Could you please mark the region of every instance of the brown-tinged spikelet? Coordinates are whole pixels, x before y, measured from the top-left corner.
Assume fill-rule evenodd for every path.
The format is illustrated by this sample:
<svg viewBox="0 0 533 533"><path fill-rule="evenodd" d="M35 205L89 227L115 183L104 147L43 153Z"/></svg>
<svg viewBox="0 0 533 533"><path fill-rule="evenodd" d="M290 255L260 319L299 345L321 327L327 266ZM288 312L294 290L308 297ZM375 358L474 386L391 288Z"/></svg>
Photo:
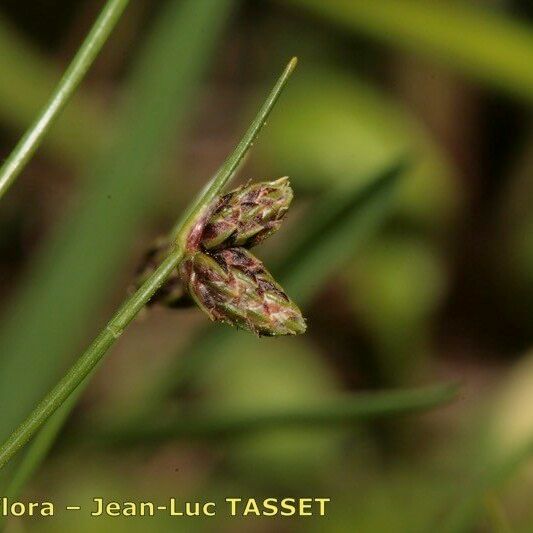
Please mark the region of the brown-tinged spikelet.
<svg viewBox="0 0 533 533"><path fill-rule="evenodd" d="M217 250L225 248L238 246L250 248L260 243L278 230L293 198L293 194L287 176L273 181L244 185L220 197L216 202L214 210L210 215L203 231L200 241L202 247L207 250Z"/></svg>
<svg viewBox="0 0 533 533"><path fill-rule="evenodd" d="M195 227L186 251L186 256L179 267L153 297L152 302L158 302L170 307L179 307L192 300L213 320L227 323L252 332L260 336L276 336L302 334L306 329L305 321L300 311L259 260L247 249L258 244L278 230L293 196L287 177L273 181L245 185L217 198L209 210L204 222ZM147 254L138 277L138 286L148 277L168 253L169 240L158 240Z"/></svg>
<svg viewBox="0 0 533 533"><path fill-rule="evenodd" d="M302 334L307 327L300 311L275 281L259 259L244 248L229 248L210 254L198 251L187 257L181 264L180 271L186 289L201 309L214 321L225 322L237 327L248 330L260 336L274 336Z"/></svg>

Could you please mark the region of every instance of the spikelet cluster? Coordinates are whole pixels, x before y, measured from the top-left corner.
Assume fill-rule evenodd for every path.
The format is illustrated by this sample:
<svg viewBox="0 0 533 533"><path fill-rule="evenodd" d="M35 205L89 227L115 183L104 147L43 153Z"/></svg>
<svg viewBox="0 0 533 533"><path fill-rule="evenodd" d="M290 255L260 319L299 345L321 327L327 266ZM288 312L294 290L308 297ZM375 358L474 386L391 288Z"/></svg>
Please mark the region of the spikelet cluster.
<svg viewBox="0 0 533 533"><path fill-rule="evenodd" d="M261 261L248 250L259 244L278 230L293 198L293 193L287 177L278 180L245 185L218 197L208 209L208 215L200 228L195 228L195 236L179 268L156 294L153 300L171 307L182 306L185 296L189 296L212 320L226 323L262 336L294 335L303 333L307 326L299 309L267 270ZM140 276L145 279L165 255L169 245L168 241L157 243L148 255Z"/></svg>

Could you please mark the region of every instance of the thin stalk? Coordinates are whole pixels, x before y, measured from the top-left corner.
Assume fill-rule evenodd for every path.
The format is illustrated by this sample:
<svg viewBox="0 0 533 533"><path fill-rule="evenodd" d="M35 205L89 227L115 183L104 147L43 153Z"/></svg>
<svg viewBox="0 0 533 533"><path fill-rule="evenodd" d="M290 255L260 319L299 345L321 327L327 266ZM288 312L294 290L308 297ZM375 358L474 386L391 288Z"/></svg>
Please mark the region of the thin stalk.
<svg viewBox="0 0 533 533"><path fill-rule="evenodd" d="M239 164L250 148L266 121L296 64L297 60L293 58L286 67L241 141L199 195L178 226L174 233L176 244L166 258L140 288L123 304L85 352L56 386L37 406L24 422L16 429L0 448L0 469L28 442L42 425L70 396L103 358L107 351L121 335L126 327L131 322L180 262L184 254L184 247L190 228L194 226L202 215L203 211L222 190L234 174Z"/></svg>
<svg viewBox="0 0 533 533"><path fill-rule="evenodd" d="M166 278L178 264L183 256L183 250L176 247L161 264L150 278L124 303L86 351L54 388L38 405L30 415L11 435L0 450L0 468L34 435L39 428L69 397L102 358L109 348L120 336L125 328L143 307L158 288L162 285Z"/></svg>
<svg viewBox="0 0 533 533"><path fill-rule="evenodd" d="M186 245L178 239L179 228L183 228L190 229L201 214L202 210L211 203L214 198L225 185L234 175L247 152L253 144L262 127L266 124L266 120L271 110L275 104L281 92L281 90L297 64L297 58L293 57L290 61L252 123L233 152L219 169L210 182L208 182L195 203L191 204L175 227L173 235L182 246ZM188 231L182 231L181 236L186 235Z"/></svg>
<svg viewBox="0 0 533 533"><path fill-rule="evenodd" d="M40 465L46 452L48 451L60 432L63 426L79 399L85 389L85 383L82 383L55 412L33 439L29 445L27 450L10 479L5 488L2 488L2 495L9 498L16 498L22 491ZM0 531L2 531L2 525L4 520L0 516ZM88 382L92 373L86 379Z"/></svg>
<svg viewBox="0 0 533 533"><path fill-rule="evenodd" d="M0 199L1 199L36 151L51 126L68 102L100 51L130 0L109 0L100 14L91 30L58 84L50 99L43 108L35 121L25 133L0 169Z"/></svg>
<svg viewBox="0 0 533 533"><path fill-rule="evenodd" d="M283 427L319 427L351 424L364 420L404 415L425 411L448 403L457 397L458 389L457 384L444 384L411 389L364 393L360 393L324 401L317 405L309 405L249 413L230 411L203 413L180 418L160 419L152 417L151 421L120 429L104 430L96 434L96 438L117 444L123 443L160 441L161 440L196 438L209 439L225 437L233 438L251 432ZM84 440L90 440L92 436L84 436Z"/></svg>

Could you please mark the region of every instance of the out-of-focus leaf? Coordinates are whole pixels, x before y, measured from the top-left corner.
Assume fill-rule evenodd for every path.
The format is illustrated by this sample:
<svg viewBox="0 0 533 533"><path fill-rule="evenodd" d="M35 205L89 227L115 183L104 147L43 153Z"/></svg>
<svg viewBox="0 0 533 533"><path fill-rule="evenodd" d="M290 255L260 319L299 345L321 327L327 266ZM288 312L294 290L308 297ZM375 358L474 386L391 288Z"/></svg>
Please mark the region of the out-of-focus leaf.
<svg viewBox="0 0 533 533"><path fill-rule="evenodd" d="M210 428L215 430L215 440L230 439L223 451L232 469L251 480L258 478L267 483L282 486L287 490L296 489L295 485L312 484L337 464L345 432L335 425L294 422L303 411L309 412L333 399L338 389L337 380L327 362L305 336L279 338L273 343L252 336L233 335L212 351L209 363L196 374L195 390L202 394L190 416L197 416L199 435L204 431L208 439ZM297 415L291 422L291 413Z"/></svg>
<svg viewBox="0 0 533 533"><path fill-rule="evenodd" d="M398 192L396 212L409 222L441 232L448 227L456 211L460 193L445 158L428 133L411 115L372 86L364 84L355 77L341 70L329 67L303 66L288 96L280 106L280 119L266 131L265 142L255 151L263 167L268 166L270 175L289 175L297 189L316 191L343 185L350 188L368 183L376 173L407 153L412 156L412 163Z"/></svg>
<svg viewBox="0 0 533 533"><path fill-rule="evenodd" d="M425 0L327 0L284 0L288 4L298 6L338 24L346 29L365 34L397 47L435 59L469 76L474 77L533 103L533 30L517 21L491 11L457 2L444 2Z"/></svg>
<svg viewBox="0 0 533 533"><path fill-rule="evenodd" d="M533 457L533 435L529 441L512 451L504 458L484 466L483 470L478 476L475 482L466 486L464 491L454 503L452 509L447 511L446 517L439 530L445 533L466 533L473 530L481 512L484 498L493 491L496 490L512 477L525 462Z"/></svg>
<svg viewBox="0 0 533 533"><path fill-rule="evenodd" d="M461 493L452 497L452 507L447 513L447 519L444 523L446 533L463 533L474 530L477 522L483 514L487 496L497 494L504 500L507 490L514 500L514 515L519 515L529 510L532 478L533 442L533 413L527 407L533 402L533 351L525 355L504 378L503 382L494 393L484 430L476 439L478 449L473 467L473 480L465 485Z"/></svg>
<svg viewBox="0 0 533 533"><path fill-rule="evenodd" d="M379 367L379 376L388 384L400 384L413 374L418 362L430 352L429 331L430 322L441 304L446 293L446 274L442 255L436 247L423 238L392 232L381 232L380 238L372 241L343 271L343 281L347 291L347 297L360 323L364 325L377 351L375 359Z"/></svg>
<svg viewBox="0 0 533 533"><path fill-rule="evenodd" d="M441 385L432 387L353 394L337 398L322 399L313 403L298 407L275 409L257 409L253 411L246 405L246 410L240 409L229 410L218 408L215 412L202 413L155 421L125 432L104 432L99 436L117 442L154 441L183 438L237 438L243 433L269 430L282 427L318 427L342 425L370 419L414 413L431 409L452 401L457 393L457 387L453 385Z"/></svg>
<svg viewBox="0 0 533 533"><path fill-rule="evenodd" d="M4 17L0 16L0 71L6 74L4 80L0 85L0 120L18 133L23 131L32 122L42 106L49 97L61 75L60 71L20 36ZM99 144L107 138L109 125L105 128L103 123L104 115L102 107L96 99L90 97L86 89L75 95L43 142L73 163L85 161L94 153Z"/></svg>
<svg viewBox="0 0 533 533"><path fill-rule="evenodd" d="M346 184L332 190L321 200L311 207L299 234L293 237L289 252L279 265L273 268L290 295L303 304L307 303L326 279L353 256L354 252L379 226L392 211L400 186L399 179L408 167L407 163L401 162L388 168L372 178L363 186L349 189Z"/></svg>
<svg viewBox="0 0 533 533"><path fill-rule="evenodd" d="M490 454L500 459L509 455L512 451L527 445L533 435L533 412L529 409L524 409L524 406L533 404L533 349L520 359L506 376L498 391L496 391L489 422L490 426L489 444Z"/></svg>
<svg viewBox="0 0 533 533"><path fill-rule="evenodd" d="M54 414L31 442L28 447L27 451L15 469L9 483L3 493L7 497L16 498L38 468L47 454L64 424L85 389L83 386L78 388L58 410ZM2 521L0 518L0 528Z"/></svg>
<svg viewBox="0 0 533 533"><path fill-rule="evenodd" d="M364 421L391 416L399 416L426 410L451 400L457 391L453 386L443 386L353 394L339 394L335 379L323 358L302 338L281 338L269 343L255 337L232 334L217 338L222 341L209 347L210 364L203 367L196 375L195 390L201 393L194 409L170 413L159 410L160 416L151 416L142 422L101 428L91 428L81 439L90 442L94 437L105 444L121 444L129 446L138 442L143 444L177 439L214 441L219 445L226 439L232 444L224 448L225 461L242 475L290 488L311 484L338 467L348 429L359 431Z"/></svg>
<svg viewBox="0 0 533 533"><path fill-rule="evenodd" d="M522 319L526 334L530 329L531 319L533 315L533 211L531 207L531 201L533 197L533 128L529 133L508 181L507 189L500 204L500 211L498 218L498 229L491 250L495 265L493 266L494 274L499 289L498 294L500 303L507 308L516 324Z"/></svg>
<svg viewBox="0 0 533 533"><path fill-rule="evenodd" d="M370 533L392 532L397 533L425 533L433 530L440 531L435 526L435 518L441 512L445 489L441 480L436 481L434 472L419 468L411 464L405 465L395 462L385 469L371 469L372 474L362 478L352 477L351 487L345 487L337 493L332 493L331 497L335 504L335 511L328 514L328 533L346 533L348 523L351 531ZM323 533L324 525L319 521L315 521L306 528L306 533Z"/></svg>
<svg viewBox="0 0 533 533"><path fill-rule="evenodd" d="M47 391L86 333L94 313L105 300L141 223L155 207L159 192L157 176L159 166L178 127L182 128L201 75L213 51L216 39L228 15L232 1L182 1L173 0L164 9L157 21L130 81L125 102L119 114L121 125L116 143L92 164L80 194L83 203L68 215L34 262L25 283L4 322L0 335L0 403L3 407L0 423L0 437L5 438Z"/></svg>

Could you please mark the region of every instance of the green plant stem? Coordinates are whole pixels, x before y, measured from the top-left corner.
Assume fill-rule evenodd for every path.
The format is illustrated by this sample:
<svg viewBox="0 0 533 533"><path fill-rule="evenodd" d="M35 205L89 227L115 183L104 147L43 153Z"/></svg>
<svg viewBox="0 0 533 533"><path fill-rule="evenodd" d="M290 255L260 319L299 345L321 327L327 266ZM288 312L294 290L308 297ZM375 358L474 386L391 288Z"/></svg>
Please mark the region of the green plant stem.
<svg viewBox="0 0 533 533"><path fill-rule="evenodd" d="M145 423L129 426L121 430L116 428L110 431L103 431L95 437L118 444L122 442L129 443L139 441L143 442L173 439L234 437L249 432L287 426L325 426L346 424L369 419L413 413L430 409L452 401L457 396L458 388L456 384L447 384L411 389L364 393L326 400L319 404L249 413L245 412L213 412L168 419L153 418ZM86 436L84 440L92 437Z"/></svg>
<svg viewBox="0 0 533 533"><path fill-rule="evenodd" d="M234 174L239 164L253 144L294 68L297 61L294 57L289 63L275 85L241 141L199 195L178 226L174 233L176 244L167 257L139 289L123 304L85 352L71 368L63 378L36 407L28 417L10 436L0 448L0 469L13 457L20 448L26 444L42 425L72 394L102 359L108 350L121 335L126 326L131 322L182 259L185 251L183 246L190 230L197 222L203 211L222 190Z"/></svg>
<svg viewBox="0 0 533 533"><path fill-rule="evenodd" d="M2 495L11 498L16 498L21 492L26 484L40 465L46 452L50 449L51 445L56 439L64 424L85 389L85 384L83 381L60 407L55 412L32 440L26 452L14 472L6 486L2 491ZM3 521L0 516L0 532L2 529L2 525ZM92 374L92 371L85 380L89 380Z"/></svg>
<svg viewBox="0 0 533 533"><path fill-rule="evenodd" d="M124 303L83 355L71 368L51 392L42 400L30 415L5 442L0 450L0 469L22 447L48 418L64 403L96 365L114 342L119 338L124 329L128 325L147 302L155 291L161 286L166 278L178 264L183 256L183 249L176 247L161 264L150 278Z"/></svg>
<svg viewBox="0 0 533 533"><path fill-rule="evenodd" d="M48 237L41 251L33 258L32 265L0 328L0 403L2 410L0 421L0 445L57 381L66 365L74 363L80 339L84 339L98 311L109 296L109 287L123 270L123 264L143 222L160 210L162 167L173 146L173 161L180 167L181 156L179 147L192 116L199 85L207 70L220 37L236 4L235 0L172 0L164 4L151 23L119 92L127 97L118 98L119 105L113 112L111 134L108 140L88 117L97 118L100 126L102 116L92 111L74 114L80 95L79 89L43 142L57 135L59 144L66 131L79 140L78 129L90 131L100 149L85 154L88 162L80 179L77 196L85 200L75 209L68 209L63 220ZM57 416L64 412L66 403L47 422L30 444L13 474L20 480L18 469L27 471L24 476L28 479L40 456L42 461L55 441ZM11 467L0 471L0 493L5 493L5 487L11 486ZM54 83L48 83L48 93L52 91ZM86 250L97 250L99 254L88 254ZM34 466L26 468L26 459ZM51 305L55 313L48 313Z"/></svg>
<svg viewBox="0 0 533 533"><path fill-rule="evenodd" d="M5 82L0 84L0 119L3 129L21 134L35 119L44 102L48 100L62 74L55 61L43 54L33 42L15 28L10 20L0 12L0 72L10 73ZM49 131L42 144L47 147L47 153L77 168L92 158L100 142L107 143L106 135L110 137L109 114L105 117L100 100L88 91L80 87L53 127Z"/></svg>
<svg viewBox="0 0 533 533"><path fill-rule="evenodd" d="M0 197L1 199L36 151L54 121L68 102L90 67L128 4L129 0L109 0L82 45L64 74L51 97L35 121L20 140L0 169Z"/></svg>
<svg viewBox="0 0 533 533"><path fill-rule="evenodd" d="M91 158L79 180L75 195L81 201L66 209L35 254L13 298L13 304L0 322L0 443L4 441L63 374L64 367L75 362L81 341L86 342L87 334L94 333L95 320L109 296L110 288L124 271L125 264L144 222L160 210L165 161L171 156L178 167L181 163L183 138L191 117L199 86L207 70L219 39L235 5L235 0L171 0L164 3L149 27L122 87L112 119L112 135ZM192 193L184 192L176 212L182 212L183 204Z"/></svg>
<svg viewBox="0 0 533 533"><path fill-rule="evenodd" d="M210 204L215 197L228 181L233 177L244 157L253 143L262 128L266 123L266 119L277 100L285 83L293 71L297 64L297 58L293 57L287 65L284 71L280 77L252 123L244 135L234 151L214 176L212 180L208 182L197 201L190 206L181 219L176 225L173 234L181 246L185 247L185 241L179 239L180 228L190 229L201 215L201 211ZM186 236L188 231L181 231L181 236Z"/></svg>

